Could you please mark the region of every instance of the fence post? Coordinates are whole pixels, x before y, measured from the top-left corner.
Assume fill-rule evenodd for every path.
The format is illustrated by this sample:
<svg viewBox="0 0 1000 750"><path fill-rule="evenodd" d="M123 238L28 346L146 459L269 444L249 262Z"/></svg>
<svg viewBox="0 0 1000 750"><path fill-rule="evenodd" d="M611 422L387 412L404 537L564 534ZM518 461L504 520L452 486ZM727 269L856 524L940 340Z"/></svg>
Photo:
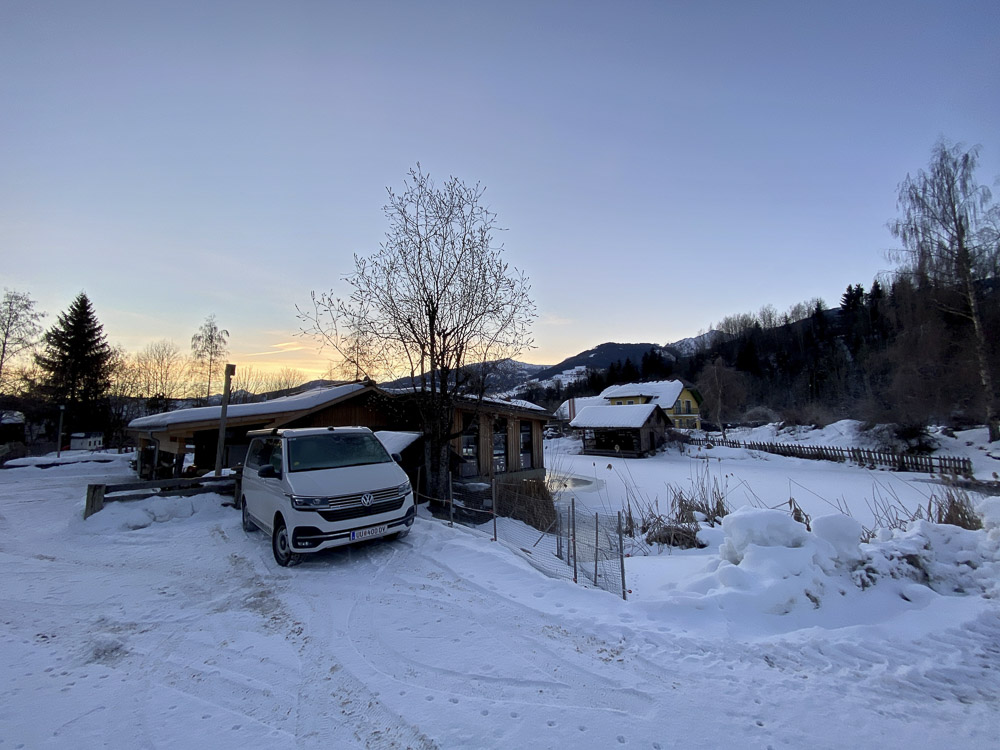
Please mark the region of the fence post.
<svg viewBox="0 0 1000 750"><path fill-rule="evenodd" d="M594 583L596 587L598 584L598 565L600 536L599 531L599 514L595 512L595 548L594 553L595 557L594 572Z"/></svg>
<svg viewBox="0 0 1000 750"><path fill-rule="evenodd" d="M491 480L492 509L493 521L493 542L497 541L498 537L497 532L497 497L496 480L494 476Z"/></svg>
<svg viewBox="0 0 1000 750"><path fill-rule="evenodd" d="M449 472L448 479L448 486L449 518L449 526L453 528L453 522L454 512L453 514L454 505L452 483L452 478Z"/></svg>
<svg viewBox="0 0 1000 750"><path fill-rule="evenodd" d="M557 549L556 554L559 559L563 559L562 546L562 518L561 509L557 508L556 511L557 515L556 524L556 545Z"/></svg>
<svg viewBox="0 0 1000 750"><path fill-rule="evenodd" d="M576 525L575 502L575 498L571 498L571 538L573 562L573 579L574 583L578 583L578 570L577 559L576 536Z"/></svg>
<svg viewBox="0 0 1000 750"><path fill-rule="evenodd" d="M619 554L621 575L622 593L623 600L627 600L627 594L625 573L624 560L623 530L622 515L622 511L618 510L618 517Z"/></svg>
<svg viewBox="0 0 1000 750"><path fill-rule="evenodd" d="M85 519L103 509L106 485L102 484L90 484L87 488L85 507L83 517Z"/></svg>

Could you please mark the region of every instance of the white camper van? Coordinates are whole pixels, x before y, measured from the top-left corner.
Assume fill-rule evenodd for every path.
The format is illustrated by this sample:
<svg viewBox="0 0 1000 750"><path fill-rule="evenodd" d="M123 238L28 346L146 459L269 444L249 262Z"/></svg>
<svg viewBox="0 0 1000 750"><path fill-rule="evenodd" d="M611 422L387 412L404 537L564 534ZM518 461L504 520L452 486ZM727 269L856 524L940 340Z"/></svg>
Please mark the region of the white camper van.
<svg viewBox="0 0 1000 750"><path fill-rule="evenodd" d="M244 529L249 532L261 529L271 534L274 558L281 567L300 562L300 555L377 537L402 537L408 532L415 519L414 495L406 474L369 429L364 427L331 427L324 428L253 430L243 472L241 501Z"/></svg>

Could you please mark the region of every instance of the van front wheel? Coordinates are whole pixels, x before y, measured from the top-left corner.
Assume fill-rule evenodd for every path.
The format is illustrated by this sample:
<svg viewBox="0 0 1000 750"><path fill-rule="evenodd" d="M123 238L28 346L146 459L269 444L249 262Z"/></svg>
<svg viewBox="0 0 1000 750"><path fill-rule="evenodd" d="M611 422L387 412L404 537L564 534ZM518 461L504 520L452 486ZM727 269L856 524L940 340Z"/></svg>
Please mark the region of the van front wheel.
<svg viewBox="0 0 1000 750"><path fill-rule="evenodd" d="M272 538L272 549L275 561L282 567L288 567L296 565L301 561L301 556L292 552L289 535L285 523L280 519L276 522Z"/></svg>
<svg viewBox="0 0 1000 750"><path fill-rule="evenodd" d="M257 532L258 528L252 520L248 512L246 499L244 496L241 500L242 518L242 522L243 530L247 533Z"/></svg>

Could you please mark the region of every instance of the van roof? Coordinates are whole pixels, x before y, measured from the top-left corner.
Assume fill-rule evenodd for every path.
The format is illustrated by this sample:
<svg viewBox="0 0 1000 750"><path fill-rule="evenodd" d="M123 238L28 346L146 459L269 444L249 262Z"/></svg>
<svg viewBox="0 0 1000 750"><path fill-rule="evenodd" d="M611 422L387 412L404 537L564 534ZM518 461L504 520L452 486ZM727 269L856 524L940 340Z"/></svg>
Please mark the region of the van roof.
<svg viewBox="0 0 1000 750"><path fill-rule="evenodd" d="M302 428L279 428L255 430L247 432L247 437L263 437L267 436L288 437L296 437L327 434L331 432L348 432L373 434L371 430L367 427L359 426L330 426L328 427Z"/></svg>

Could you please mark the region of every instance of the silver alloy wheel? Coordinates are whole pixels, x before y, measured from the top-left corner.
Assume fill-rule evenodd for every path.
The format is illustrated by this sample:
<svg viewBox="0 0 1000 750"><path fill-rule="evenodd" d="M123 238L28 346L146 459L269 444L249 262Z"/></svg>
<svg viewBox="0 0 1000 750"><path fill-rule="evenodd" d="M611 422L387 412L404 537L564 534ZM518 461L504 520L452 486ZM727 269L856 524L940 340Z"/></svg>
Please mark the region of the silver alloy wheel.
<svg viewBox="0 0 1000 750"><path fill-rule="evenodd" d="M300 560L300 556L292 552L289 539L287 528L283 521L277 521L272 538L272 548L275 560L280 566L285 567L297 564Z"/></svg>

